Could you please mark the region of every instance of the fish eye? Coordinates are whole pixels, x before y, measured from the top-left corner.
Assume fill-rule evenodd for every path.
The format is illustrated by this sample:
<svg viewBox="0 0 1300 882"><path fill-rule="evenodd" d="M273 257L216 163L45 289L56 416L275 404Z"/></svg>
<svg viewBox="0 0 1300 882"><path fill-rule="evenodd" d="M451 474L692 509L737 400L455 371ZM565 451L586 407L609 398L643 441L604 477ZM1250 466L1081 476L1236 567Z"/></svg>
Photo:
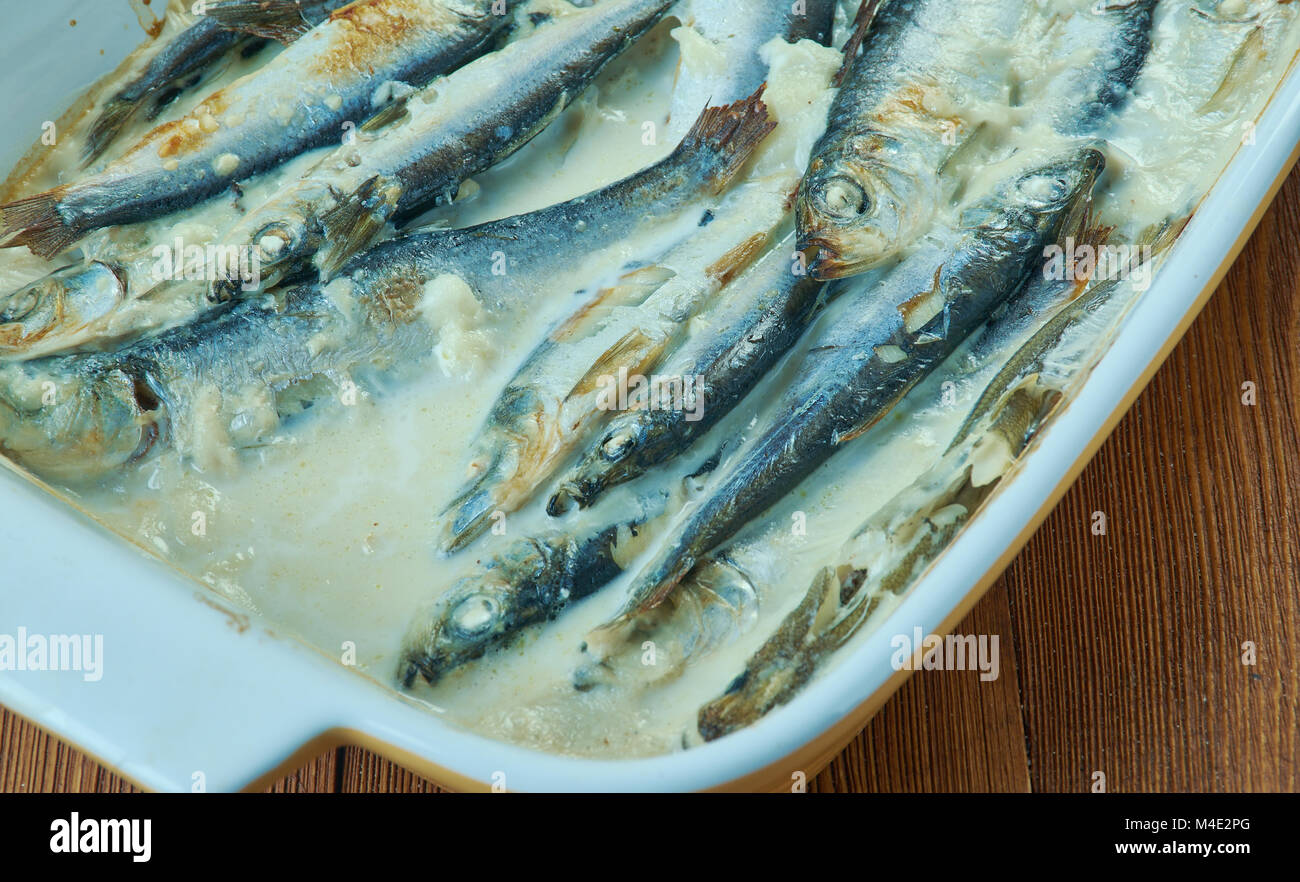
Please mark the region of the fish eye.
<svg viewBox="0 0 1300 882"><path fill-rule="evenodd" d="M631 433L625 432L620 434L612 434L606 438L601 447L601 453L606 460L617 461L623 458L636 447L636 439Z"/></svg>
<svg viewBox="0 0 1300 882"><path fill-rule="evenodd" d="M261 229L254 237L257 247L264 257L274 260L282 253L293 248L296 242L296 237L291 229L281 223L271 223Z"/></svg>
<svg viewBox="0 0 1300 882"><path fill-rule="evenodd" d="M857 217L867 212L870 206L870 201L863 187L847 175L837 174L827 179L816 193L816 199L822 211L835 218L847 220Z"/></svg>
<svg viewBox="0 0 1300 882"><path fill-rule="evenodd" d="M9 322L16 322L21 321L30 315L37 307L41 299L40 295L36 286L32 286L14 294L12 303L0 310L0 321Z"/></svg>
<svg viewBox="0 0 1300 882"><path fill-rule="evenodd" d="M1038 173L1032 173L1021 178L1017 186L1021 194L1028 198L1041 204L1048 204L1056 202L1065 197L1070 192L1070 183L1063 177L1059 175Z"/></svg>
<svg viewBox="0 0 1300 882"><path fill-rule="evenodd" d="M461 637L470 638L481 636L491 630L500 612L500 606L496 598L486 593L473 593L458 602L452 610L448 618L449 623Z"/></svg>

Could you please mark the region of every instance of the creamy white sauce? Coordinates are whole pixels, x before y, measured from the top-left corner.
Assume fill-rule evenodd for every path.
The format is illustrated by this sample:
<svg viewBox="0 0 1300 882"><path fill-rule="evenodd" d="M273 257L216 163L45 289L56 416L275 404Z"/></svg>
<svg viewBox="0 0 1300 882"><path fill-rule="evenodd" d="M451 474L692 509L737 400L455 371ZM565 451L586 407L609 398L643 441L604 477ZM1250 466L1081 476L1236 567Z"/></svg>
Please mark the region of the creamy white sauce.
<svg viewBox="0 0 1300 882"><path fill-rule="evenodd" d="M445 275L427 284L420 314L436 328L437 343L423 367L390 382L353 384L339 377L337 396L280 427L252 401L239 425L189 425L175 450L117 474L96 489L76 492L80 503L120 534L171 561L226 598L342 660L355 651L356 669L392 686L402 640L412 622L444 590L509 541L551 528L581 530L626 512L638 487L667 486L680 501L692 493L680 480L730 438L730 453L764 431L782 384L816 335L816 326L785 362L697 446L651 478L613 490L591 511L547 519L538 502L506 517L507 535L486 537L459 555L441 559L433 549L434 517L464 479L466 447L503 385L546 328L572 302L563 291L547 314L488 316L459 278ZM486 735L557 752L615 756L655 754L698 742L693 720L700 705L717 696L803 594L817 568L832 563L859 524L937 461L995 367L964 376L938 369L874 430L851 445L735 539L736 558L758 578L758 613L735 637L675 677L579 692L571 684L585 634L617 611L636 563L618 580L511 645L413 692L440 716ZM1247 1L1237 5L1263 13L1258 33L1249 26L1225 26L1219 37L1190 48L1181 40L1194 19L1188 0L1166 0L1159 5L1151 57L1106 146L1109 169L1096 201L1100 216L1125 241L1155 222L1190 211L1234 153L1300 45L1291 5ZM552 204L628 175L666 155L687 123L667 119L677 64L699 73L726 65L725 51L689 29L684 8L645 36L539 137L505 162L465 185L457 202L428 215L439 225L464 226ZM839 64L834 49L776 42L763 49L772 70L765 99L780 125L750 166L751 181L770 183L798 176L822 127L832 94L824 86ZM1034 155L1046 155L1061 145L1025 108L970 107L963 110L992 133L949 171L977 194ZM223 198L178 217L94 234L83 243L86 255L127 255L146 266L152 244L176 238L205 243L239 219L238 209ZM74 177L79 139L65 138L21 186L26 193ZM318 150L244 185L243 206L256 206L320 159ZM1015 69L1030 79L1079 55L1032 39L1016 47ZM0 252L0 284L10 290L56 266L14 249ZM1229 95L1216 95L1238 48L1254 32L1263 53ZM235 62L221 76L177 101L162 117L171 120L193 108L204 94L253 68L257 60ZM1092 0L1038 0L1041 11L1071 12L1089 8ZM1080 371L1101 352L1104 339L1076 353ZM137 120L113 147L118 152L148 128ZM837 17L837 45L856 6L846 2ZM889 614L895 598L879 607L861 637ZM235 452L230 442L257 436L261 446ZM188 21L173 8L164 38ZM334 281L336 302L347 302L347 279ZM806 518L806 530L791 530L796 514ZM835 321L835 305L818 322ZM125 74L145 64L146 50Z"/></svg>

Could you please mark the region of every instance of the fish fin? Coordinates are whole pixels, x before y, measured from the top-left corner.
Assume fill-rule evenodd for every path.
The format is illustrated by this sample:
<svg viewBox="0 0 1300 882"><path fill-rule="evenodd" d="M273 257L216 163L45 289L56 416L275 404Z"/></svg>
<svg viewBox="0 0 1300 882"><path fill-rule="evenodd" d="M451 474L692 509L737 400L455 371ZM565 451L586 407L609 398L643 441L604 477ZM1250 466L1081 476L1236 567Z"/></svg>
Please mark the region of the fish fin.
<svg viewBox="0 0 1300 882"><path fill-rule="evenodd" d="M407 103L409 95L392 101L387 104L363 123L360 127L362 131L371 132L381 129L408 116Z"/></svg>
<svg viewBox="0 0 1300 882"><path fill-rule="evenodd" d="M58 205L64 191L60 188L0 205L0 241L5 242L3 247L26 246L37 256L48 259L63 251L81 236L69 227L58 212Z"/></svg>
<svg viewBox="0 0 1300 882"><path fill-rule="evenodd" d="M679 154L699 151L717 154L718 165L712 177L716 193L722 192L749 158L758 145L778 124L770 118L766 104L760 99L766 87L765 82L749 97L726 105L706 107L688 132L675 152Z"/></svg>
<svg viewBox="0 0 1300 882"><path fill-rule="evenodd" d="M117 137L139 108L137 101L119 97L114 97L105 104L87 136L82 152L82 168L87 167L99 157Z"/></svg>
<svg viewBox="0 0 1300 882"><path fill-rule="evenodd" d="M721 286L726 286L763 251L767 243L767 233L755 233L731 249L706 269L706 273Z"/></svg>
<svg viewBox="0 0 1300 882"><path fill-rule="evenodd" d="M598 357L588 370L574 385L565 400L589 393L600 386L602 377L617 376L619 368L625 368L631 373L638 373L661 355L667 342L664 338L654 339L638 329L633 329L623 336Z"/></svg>
<svg viewBox="0 0 1300 882"><path fill-rule="evenodd" d="M942 312L947 305L942 283L942 275L944 266L940 265L935 272L930 286L924 289L898 305L897 310L904 321L904 329L909 333L916 333Z"/></svg>
<svg viewBox="0 0 1300 882"><path fill-rule="evenodd" d="M380 176L376 175L368 179L320 218L324 242L313 260L325 281L339 270L348 259L366 247L375 237L392 215L400 194L400 187L382 184Z"/></svg>
<svg viewBox="0 0 1300 882"><path fill-rule="evenodd" d="M863 0L852 24L853 29L843 48L843 61L832 82L837 88L841 84L851 68L858 51L868 32L882 0Z"/></svg>
<svg viewBox="0 0 1300 882"><path fill-rule="evenodd" d="M311 30L311 24L303 17L298 3L293 0L220 0L206 5L206 12L222 29L279 41L287 45Z"/></svg>
<svg viewBox="0 0 1300 882"><path fill-rule="evenodd" d="M1252 79L1266 56L1263 27L1255 26L1235 52L1223 77L1216 91L1196 112L1201 115L1223 109L1244 83Z"/></svg>
<svg viewBox="0 0 1300 882"><path fill-rule="evenodd" d="M1162 253L1174 244L1192 218L1190 213L1181 217L1168 219L1152 224L1140 232L1137 237L1136 244L1140 247L1149 247L1154 256Z"/></svg>

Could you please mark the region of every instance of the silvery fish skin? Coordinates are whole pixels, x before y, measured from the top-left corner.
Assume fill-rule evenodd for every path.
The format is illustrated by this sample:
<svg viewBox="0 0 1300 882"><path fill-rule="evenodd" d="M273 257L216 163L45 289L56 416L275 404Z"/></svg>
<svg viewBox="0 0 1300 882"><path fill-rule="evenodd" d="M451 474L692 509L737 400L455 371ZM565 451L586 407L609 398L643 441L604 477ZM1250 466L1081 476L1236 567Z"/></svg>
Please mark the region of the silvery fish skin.
<svg viewBox="0 0 1300 882"><path fill-rule="evenodd" d="M463 279L484 307L493 311L537 306L538 278L548 279L547 291L578 288L614 245L634 232L643 237L685 235L706 211L700 204L722 192L770 128L762 101L755 95L729 106L708 108L672 154L645 169L598 190L546 208L462 229L417 231L378 244L354 261L347 271L420 286L442 273ZM0 358L28 358L84 346L101 348L153 329L154 316L135 302L145 287L125 267L96 262L60 269L0 300ZM168 296L176 298L175 310L164 310L162 316L174 321L211 307L202 299L184 285L150 294L151 303Z"/></svg>
<svg viewBox="0 0 1300 882"><path fill-rule="evenodd" d="M271 282L315 263L326 279L348 258L370 244L390 221L399 225L441 202L451 201L463 180L504 160L541 131L614 59L655 23L676 0L607 0L541 24L535 32L471 63L408 98L396 109L404 114L369 132L363 131L321 161L301 179L252 212L225 238L228 243L259 249L263 282ZM213 285L213 300L234 294L240 283L219 281Z"/></svg>
<svg viewBox="0 0 1300 882"><path fill-rule="evenodd" d="M581 539L561 532L518 540L483 565L481 570L456 582L414 625L405 641L398 677L408 689L419 675L432 684L451 670L513 641L526 628L559 615L569 604L589 595L619 574L640 538L640 533L664 513L667 494L655 494L635 501L636 512Z"/></svg>
<svg viewBox="0 0 1300 882"><path fill-rule="evenodd" d="M239 448L259 444L281 421L326 395L344 398L353 373L416 365L429 354L436 339L434 328L419 314L420 289L355 286L326 293L319 284L308 284L269 295L234 301L194 323L113 351L65 355L0 365L0 451L39 475L83 484L168 447L200 462L212 453L218 466Z"/></svg>
<svg viewBox="0 0 1300 882"><path fill-rule="evenodd" d="M395 80L418 85L480 54L493 36L507 25L509 16L492 15L492 0L359 0L334 13L329 21L310 31L259 70L208 96L185 117L157 127L104 169L50 191L0 206L5 245L26 245L36 255L51 258L94 229L143 221L176 212L225 192L230 185L270 169L307 150L331 143L343 135L347 121L359 124L373 115L372 98L377 84Z"/></svg>
<svg viewBox="0 0 1300 882"><path fill-rule="evenodd" d="M1054 79L1035 103L1044 108L1055 129L1067 135L1093 135L1127 99L1150 52L1153 14L1159 0L1112 0L1100 4L1091 3L1087 11L1080 10L1060 24L1059 40L1066 53L1093 50L1094 54L1085 64L1071 63L1062 74Z"/></svg>
<svg viewBox="0 0 1300 882"><path fill-rule="evenodd" d="M806 274L806 255L794 250L794 235L788 236L724 291L724 302L702 316L707 326L655 371L668 376L700 378L695 393L704 403L698 414L691 409L638 409L616 415L607 424L598 441L590 447L576 466L570 468L547 507L552 516L563 513L572 501L582 508L589 506L607 489L632 479L682 453L734 408L798 340L820 303L825 285Z"/></svg>
<svg viewBox="0 0 1300 882"><path fill-rule="evenodd" d="M493 312L535 306L539 296L538 279L546 279L545 290L569 292L582 285L589 273L600 271L591 264L609 269L601 255L634 234L651 240L658 231L670 240L694 233L708 218L708 204L726 188L774 124L768 118L760 90L746 99L704 110L676 149L662 160L613 184L552 206L466 228L415 232L377 244L354 260L353 265L379 268L407 265L418 267L421 284L444 272L462 278L482 305Z"/></svg>
<svg viewBox="0 0 1300 882"><path fill-rule="evenodd" d="M668 542L638 576L621 613L604 629L609 639L635 614L661 603L702 557L787 493L850 440L861 435L893 407L901 397L984 321L1019 285L1088 196L1105 160L1097 150L1087 148L1012 177L962 213L955 249L920 249L877 285L840 298L848 314L815 339L777 412L776 423L749 447L708 492L704 500L672 532Z"/></svg>
<svg viewBox="0 0 1300 882"><path fill-rule="evenodd" d="M763 84L769 70L759 53L761 47L777 36L791 43L808 38L822 45L830 44L836 0L805 0L802 4L787 0L692 0L679 14L691 28L710 43L725 48L729 62L724 70L708 73L679 70L673 91L669 114L670 125L691 120L707 105L732 102L751 94Z"/></svg>
<svg viewBox="0 0 1300 882"><path fill-rule="evenodd" d="M692 665L732 643L756 624L760 605L759 594L754 582L724 557L701 566L687 583L662 606L637 619L635 635L611 655L581 662L570 676L574 686L580 692L602 687L630 688L648 688L660 686L680 676ZM647 658L647 643L651 643L653 655Z"/></svg>
<svg viewBox="0 0 1300 882"><path fill-rule="evenodd" d="M512 255L511 269L520 279L534 279L574 260L574 248L599 252L612 246L631 229L690 220L700 197L720 192L771 127L763 104L756 96L736 106L706 110L692 134L666 159L617 183L559 205L463 230L432 230L391 240L350 260L329 295L319 283L300 285L274 297L263 295L219 305L195 322L112 352L48 357L0 367L0 448L41 474L82 482L154 452L161 444L198 432L195 404L224 390L259 389L270 398L319 375L343 377L351 367L383 359L417 365L428 356L434 341L434 327L418 317L426 283L448 272L462 277L485 306L501 310L528 305L522 292L491 272L490 252L521 235L531 240ZM76 281L74 306L102 318L121 298L121 277L111 265L96 262L65 271ZM10 322L0 328L14 334L51 327L50 312L66 320L72 308L63 299L62 279L52 279L55 293L7 300ZM318 351L321 341L342 340L348 345ZM257 422L273 426L276 417L264 412ZM489 258L482 267L472 265L475 254ZM52 403L42 401L48 388L57 390ZM363 317L354 327L351 311ZM308 401L299 390L294 401Z"/></svg>
<svg viewBox="0 0 1300 882"><path fill-rule="evenodd" d="M1003 48L1014 36L1026 6L1019 0L887 0L874 17L862 54L852 61L830 111L827 128L816 146L799 194L796 211L801 247L815 245L820 251L812 272L821 279L850 275L882 263L898 254L928 228L937 206L943 202L939 171L975 129L954 111L978 100L1005 101L1010 76ZM932 105L952 106L953 115L937 115Z"/></svg>
<svg viewBox="0 0 1300 882"><path fill-rule="evenodd" d="M788 212L785 207L798 179L776 174L766 179L738 184L724 198L707 227L658 258L654 264L633 270L596 294L552 330L529 355L500 394L470 448L469 478L443 512L440 546L447 554L460 550L486 531L494 512L512 512L525 503L562 462L611 412L628 406L644 384L632 379L654 376L656 364L688 334L690 320L768 247L768 241ZM665 389L672 407L688 407L696 400L686 383L694 378L683 378Z"/></svg>
<svg viewBox="0 0 1300 882"><path fill-rule="evenodd" d="M836 556L842 564L820 570L799 606L787 616L721 695L701 708L696 721L702 738L710 741L749 725L793 698L836 650L861 630L885 594L905 594L925 568L943 551L996 488L1008 465L1022 454L1082 368L1076 358L1112 327L1137 293L1132 279L1102 279L1062 305L1076 285L1048 279L1033 280L1014 296L1015 310L1004 320L990 323L960 364L952 366L958 375L970 369L970 361L986 365L1009 343L1022 342L1013 355L986 386L942 458L864 522ZM994 472L980 477L978 462L981 447L1001 447L1001 462Z"/></svg>
<svg viewBox="0 0 1300 882"><path fill-rule="evenodd" d="M262 39L276 39L289 42L351 0L225 0L209 3L198 20L173 37L155 54L142 72L106 101L90 131L83 149L83 162L88 165L102 154L136 113L143 111L146 119L153 120L180 92L195 86L206 71L239 45L247 56L263 46Z"/></svg>
<svg viewBox="0 0 1300 882"><path fill-rule="evenodd" d="M92 260L59 269L0 300L0 356L38 352L52 341L57 349L93 338L96 323L104 317L122 308L128 301L128 273L124 267L104 261Z"/></svg>

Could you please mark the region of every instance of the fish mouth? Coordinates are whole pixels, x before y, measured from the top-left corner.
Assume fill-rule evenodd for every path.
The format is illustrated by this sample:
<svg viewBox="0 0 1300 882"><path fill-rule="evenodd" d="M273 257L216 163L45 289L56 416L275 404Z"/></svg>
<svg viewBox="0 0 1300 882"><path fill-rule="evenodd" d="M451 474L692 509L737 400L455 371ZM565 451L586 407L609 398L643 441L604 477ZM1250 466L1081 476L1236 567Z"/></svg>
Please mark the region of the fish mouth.
<svg viewBox="0 0 1300 882"><path fill-rule="evenodd" d="M505 632L505 625L511 608L512 586L493 578L480 575L463 578L437 603L425 623L408 637L398 671L398 678L408 689L419 675L432 685L453 668L482 656Z"/></svg>
<svg viewBox="0 0 1300 882"><path fill-rule="evenodd" d="M808 273L814 279L823 281L847 277L871 269L884 263L894 256L902 246L901 234L887 232L876 219L855 227L826 225L814 214L801 210L799 214L799 225L801 232L796 241L796 249L806 254L816 251L806 265Z"/></svg>
<svg viewBox="0 0 1300 882"><path fill-rule="evenodd" d="M587 509L605 488L605 482L598 477L589 477L581 475L575 475L562 483L548 500L546 507L547 514L552 517L559 517L569 512L575 504L578 509Z"/></svg>
<svg viewBox="0 0 1300 882"><path fill-rule="evenodd" d="M547 514L552 517L559 517L569 512L575 503L579 509L584 508L590 503L575 482L565 482L549 499L546 506Z"/></svg>
<svg viewBox="0 0 1300 882"><path fill-rule="evenodd" d="M808 273L815 279L824 280L840 278L848 272L849 264L842 260L831 239L819 234L797 240L796 249L812 256L806 263Z"/></svg>

